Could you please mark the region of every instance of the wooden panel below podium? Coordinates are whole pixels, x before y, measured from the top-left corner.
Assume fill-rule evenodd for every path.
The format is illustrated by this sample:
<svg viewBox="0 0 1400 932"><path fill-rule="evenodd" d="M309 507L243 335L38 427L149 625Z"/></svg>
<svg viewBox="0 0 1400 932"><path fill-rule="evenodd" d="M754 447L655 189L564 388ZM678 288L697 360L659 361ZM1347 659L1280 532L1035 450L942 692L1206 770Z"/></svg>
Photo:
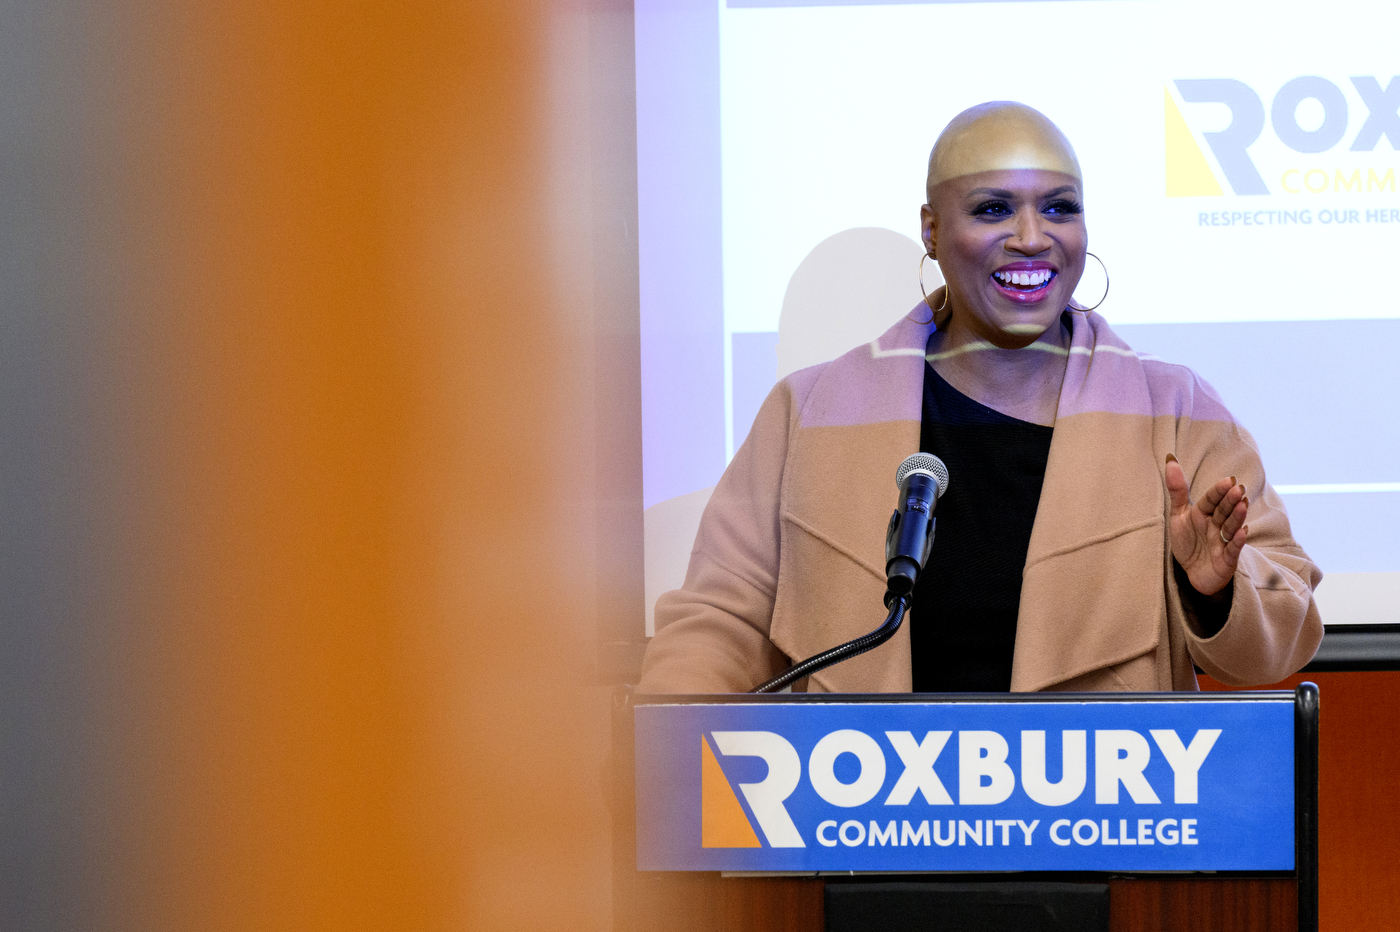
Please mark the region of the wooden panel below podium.
<svg viewBox="0 0 1400 932"><path fill-rule="evenodd" d="M816 879L777 878L723 878L717 873L659 873L637 872L634 887L633 932L749 932L756 929L765 932L820 932L824 927L823 904L823 881Z"/></svg>
<svg viewBox="0 0 1400 932"><path fill-rule="evenodd" d="M723 878L713 873L636 873L631 889L631 909L618 909L619 918L631 914L631 932L823 932L823 880L788 878ZM1171 877L1111 880L1110 929L1114 932L1296 932L1296 883L1289 879L1203 879ZM624 919L618 929L629 928Z"/></svg>
<svg viewBox="0 0 1400 932"><path fill-rule="evenodd" d="M634 932L795 932L821 932L824 927L823 904L823 881L815 879L776 878L722 878L718 873L653 873L635 873Z"/></svg>
<svg viewBox="0 0 1400 932"><path fill-rule="evenodd" d="M1110 927L1113 932L1176 932L1180 930L1206 930L1223 932L1297 932L1297 883L1291 879L1229 879L1143 878L1130 880L1115 880L1110 882Z"/></svg>

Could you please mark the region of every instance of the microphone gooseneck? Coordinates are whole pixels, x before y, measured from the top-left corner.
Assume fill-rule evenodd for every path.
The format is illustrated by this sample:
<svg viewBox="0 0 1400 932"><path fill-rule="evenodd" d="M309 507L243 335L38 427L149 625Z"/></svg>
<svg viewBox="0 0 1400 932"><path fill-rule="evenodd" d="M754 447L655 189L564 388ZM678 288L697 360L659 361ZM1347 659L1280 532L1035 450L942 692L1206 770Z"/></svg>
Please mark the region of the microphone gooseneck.
<svg viewBox="0 0 1400 932"><path fill-rule="evenodd" d="M948 470L939 457L919 452L907 458L897 470L896 481L900 491L899 507L892 516L886 537L887 589L884 600L889 612L884 622L874 631L804 660L754 689L751 693L773 693L834 664L866 652L886 642L897 632L911 604L914 585L928 558L934 535L934 511L937 501L948 488Z"/></svg>
<svg viewBox="0 0 1400 932"><path fill-rule="evenodd" d="M910 603L909 596L901 595L893 599L886 619L878 628L867 634L798 663L778 676L753 689L751 693L769 693L781 690L797 680L837 663L868 651L882 644L893 636L901 625Z"/></svg>

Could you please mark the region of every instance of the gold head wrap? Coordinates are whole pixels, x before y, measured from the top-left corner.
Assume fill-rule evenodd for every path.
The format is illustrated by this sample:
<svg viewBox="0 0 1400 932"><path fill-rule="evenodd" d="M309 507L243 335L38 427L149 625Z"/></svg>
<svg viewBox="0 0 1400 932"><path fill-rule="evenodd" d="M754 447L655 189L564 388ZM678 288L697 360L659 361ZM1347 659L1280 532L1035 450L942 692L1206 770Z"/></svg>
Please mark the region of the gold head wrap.
<svg viewBox="0 0 1400 932"><path fill-rule="evenodd" d="M1039 111L1023 104L1007 101L993 101L974 106L957 115L941 133L930 155L927 184L929 194L939 184L952 178L985 171L1016 169L1050 170L1070 175L1082 181L1081 169L1071 145L1059 128Z"/></svg>

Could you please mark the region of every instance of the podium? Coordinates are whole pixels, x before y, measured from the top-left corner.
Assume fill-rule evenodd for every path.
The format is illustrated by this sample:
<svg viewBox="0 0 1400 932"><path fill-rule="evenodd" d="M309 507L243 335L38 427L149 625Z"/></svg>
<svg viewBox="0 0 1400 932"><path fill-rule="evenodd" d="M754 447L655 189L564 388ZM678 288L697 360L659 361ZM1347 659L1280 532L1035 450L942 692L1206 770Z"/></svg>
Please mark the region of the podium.
<svg viewBox="0 0 1400 932"><path fill-rule="evenodd" d="M748 929L856 932L868 928L1227 929L1317 929L1317 687L1307 682L1293 692L1086 694L637 696L620 689L614 698L615 911L619 930Z"/></svg>

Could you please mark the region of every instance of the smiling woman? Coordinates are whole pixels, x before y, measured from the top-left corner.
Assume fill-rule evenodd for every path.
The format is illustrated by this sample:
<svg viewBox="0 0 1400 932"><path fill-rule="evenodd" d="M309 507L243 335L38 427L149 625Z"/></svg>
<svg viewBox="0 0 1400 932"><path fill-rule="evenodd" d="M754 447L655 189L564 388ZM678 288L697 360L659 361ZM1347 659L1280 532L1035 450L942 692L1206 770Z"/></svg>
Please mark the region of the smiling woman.
<svg viewBox="0 0 1400 932"><path fill-rule="evenodd" d="M1083 271L1087 247L1080 166L1067 140L1049 120L1030 107L990 102L963 112L944 131L930 156L926 204L921 208L922 236L928 255L938 259L947 285L938 311L941 321L929 345L934 369L969 396L1001 412L1041 425L1052 425L1069 342L1069 326L1060 320ZM1023 349L1034 344L1039 353L986 352Z"/></svg>
<svg viewBox="0 0 1400 932"><path fill-rule="evenodd" d="M1194 666L1235 685L1270 683L1297 670L1314 654L1323 630L1311 593L1322 575L1292 538L1281 500L1266 483L1254 444L1211 388L1187 369L1135 354L1095 311L1071 303L1087 254L1082 172L1071 144L1048 117L1022 104L992 101L959 114L941 134L930 156L921 237L947 282L874 343L785 378L772 392L706 508L683 587L660 598L641 685L647 691L696 693L745 690L868 629L885 584L884 532L890 503L885 484L899 462L919 450L944 459L951 478L938 505L938 533L913 593L910 621L887 645L799 681L798 689L847 692L1196 689Z"/></svg>

